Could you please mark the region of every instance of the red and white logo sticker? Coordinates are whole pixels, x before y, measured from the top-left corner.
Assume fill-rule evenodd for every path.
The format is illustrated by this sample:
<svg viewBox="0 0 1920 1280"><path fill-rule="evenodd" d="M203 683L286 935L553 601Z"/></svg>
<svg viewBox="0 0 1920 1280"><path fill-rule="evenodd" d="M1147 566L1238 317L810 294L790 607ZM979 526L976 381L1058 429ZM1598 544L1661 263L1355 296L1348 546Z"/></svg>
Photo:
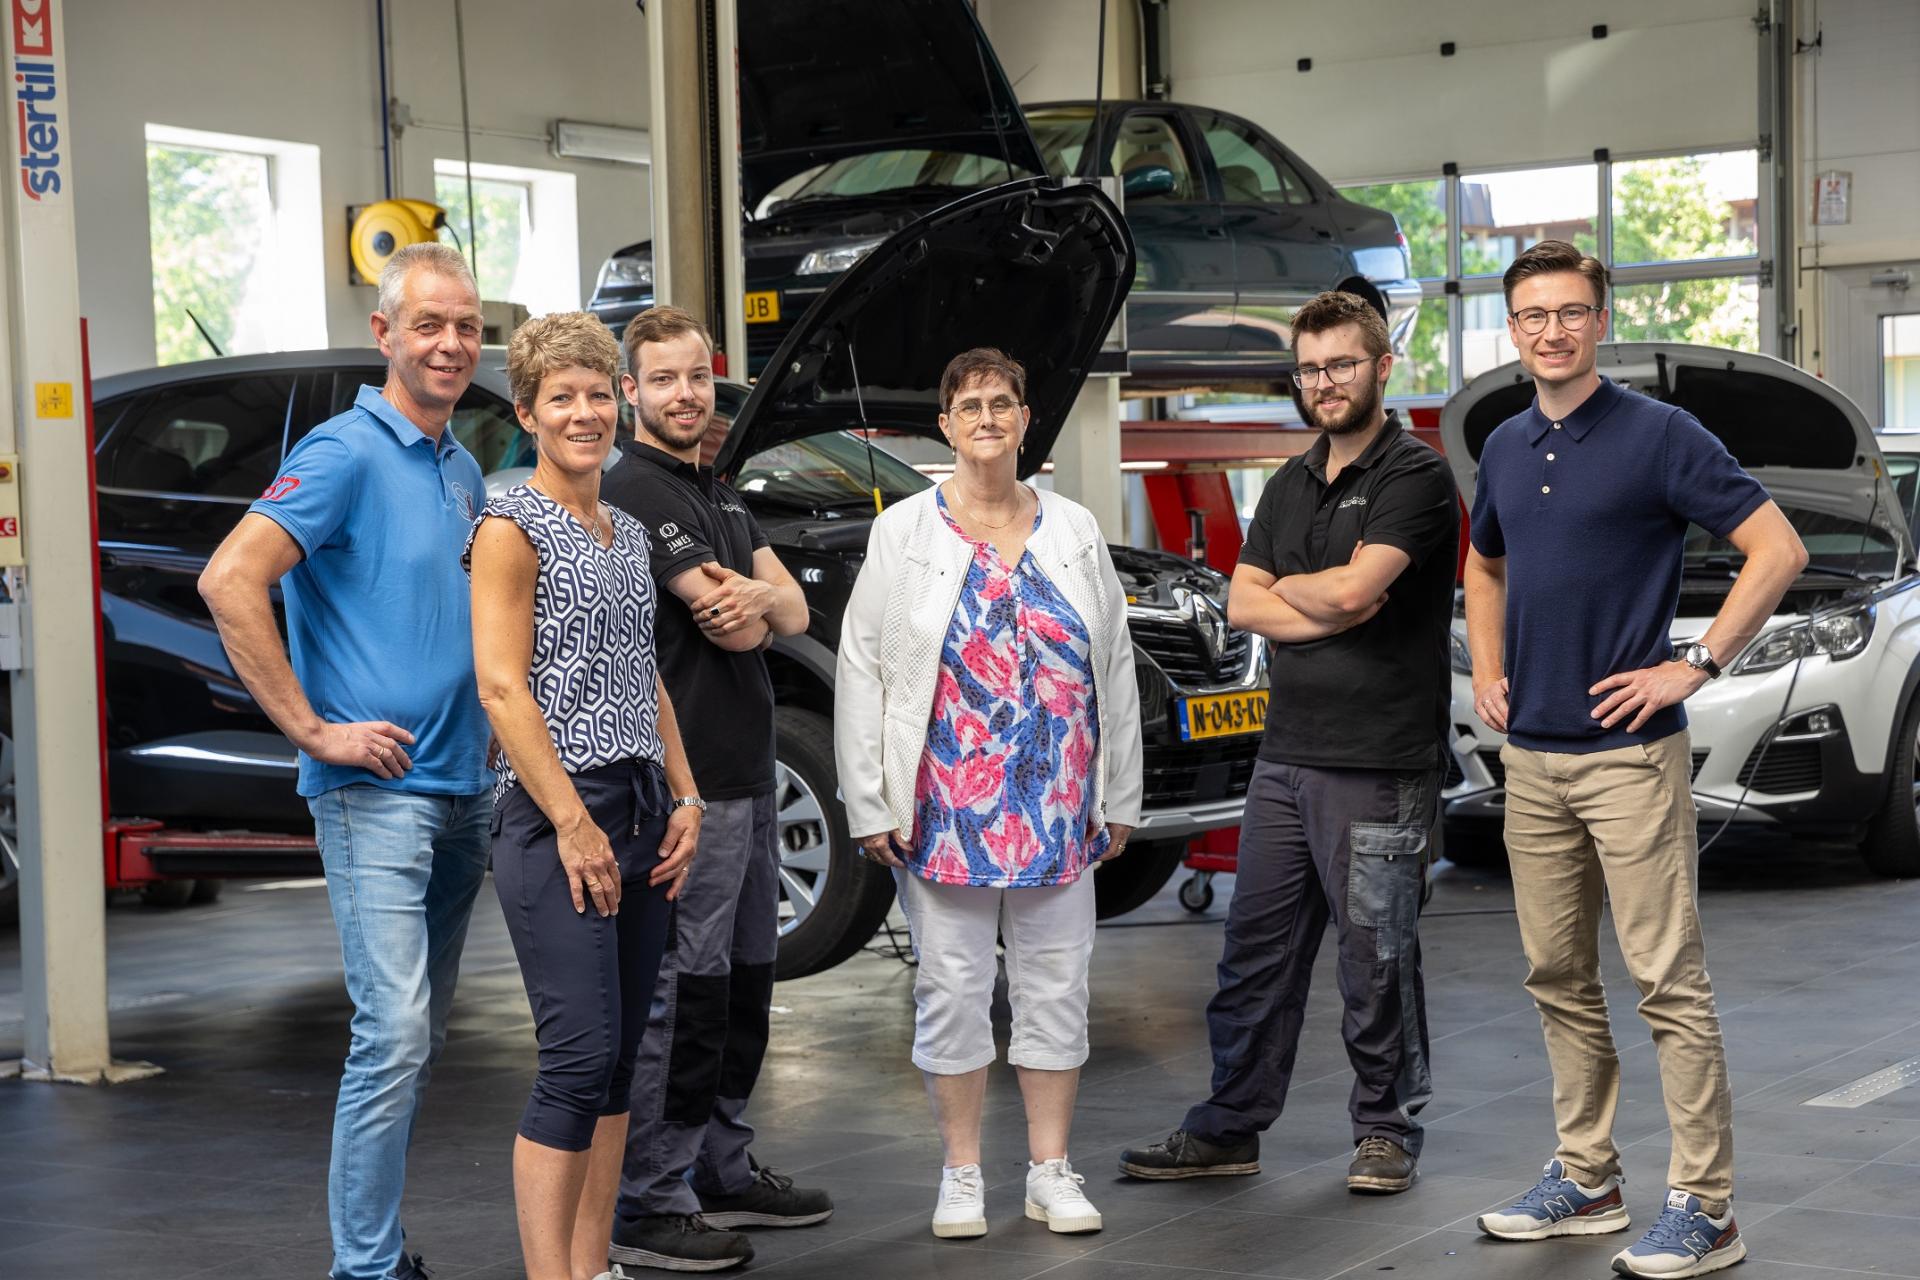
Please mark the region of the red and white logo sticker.
<svg viewBox="0 0 1920 1280"><path fill-rule="evenodd" d="M262 493L260 501L276 501L285 497L298 487L301 482L297 477L289 475L277 479Z"/></svg>

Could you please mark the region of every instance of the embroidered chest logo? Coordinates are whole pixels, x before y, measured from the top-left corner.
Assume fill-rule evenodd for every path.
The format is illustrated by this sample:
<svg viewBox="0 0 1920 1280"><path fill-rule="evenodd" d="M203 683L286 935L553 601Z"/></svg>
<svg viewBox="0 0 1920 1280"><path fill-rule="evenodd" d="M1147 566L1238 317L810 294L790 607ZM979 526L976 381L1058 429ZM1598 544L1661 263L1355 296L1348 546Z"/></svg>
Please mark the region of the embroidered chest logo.
<svg viewBox="0 0 1920 1280"><path fill-rule="evenodd" d="M454 497L467 519L472 520L475 514L473 498L470 492L463 486L458 483L454 483L450 486Z"/></svg>
<svg viewBox="0 0 1920 1280"><path fill-rule="evenodd" d="M1362 507L1368 505L1368 499L1365 495L1355 494L1344 499L1339 503L1337 509L1344 509L1352 507Z"/></svg>

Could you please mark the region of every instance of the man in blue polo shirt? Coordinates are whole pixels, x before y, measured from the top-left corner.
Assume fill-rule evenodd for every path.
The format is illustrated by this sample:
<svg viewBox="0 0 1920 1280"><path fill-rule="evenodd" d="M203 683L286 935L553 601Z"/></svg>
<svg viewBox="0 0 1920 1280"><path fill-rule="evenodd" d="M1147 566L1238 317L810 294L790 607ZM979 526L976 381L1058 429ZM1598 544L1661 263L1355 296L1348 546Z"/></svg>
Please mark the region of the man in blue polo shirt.
<svg viewBox="0 0 1920 1280"><path fill-rule="evenodd" d="M1691 414L1600 378L1594 357L1607 327L1605 266L1562 241L1544 241L1517 257L1504 276L1510 335L1537 389L1534 404L1493 431L1480 456L1465 582L1477 715L1506 735L1506 834L1519 926L1552 1071L1558 1148L1538 1185L1506 1210L1479 1218L1483 1232L1509 1241L1608 1233L1628 1227L1612 1130L1621 1079L1599 972L1598 933L1604 887L1619 941L1656 1048L1672 1135L1668 1195L1651 1230L1612 1260L1621 1275L1686 1278L1731 1265L1746 1255L1732 1212L1731 1096L1696 902L1698 846L1684 701L1744 649L1807 561L1797 534L1763 489ZM1676 655L1668 635L1678 601L1684 536L1691 523L1731 542L1746 562L1717 619L1699 640Z"/></svg>
<svg viewBox="0 0 1920 1280"><path fill-rule="evenodd" d="M314 429L286 458L280 474L214 554L199 583L235 669L263 709L299 750L299 787L313 814L354 1013L350 1048L335 1113L329 1188L334 1280L422 1276L419 1254L406 1255L399 1217L409 1136L431 1064L442 1045L470 913L487 864L492 779L486 763L487 725L476 694L467 582L459 557L483 490L482 471L447 427L478 361L481 317L475 282L462 256L444 245L423 243L396 252L382 272L372 334L391 363L385 388L362 387L354 407ZM292 663L276 629L269 590L283 583Z"/></svg>

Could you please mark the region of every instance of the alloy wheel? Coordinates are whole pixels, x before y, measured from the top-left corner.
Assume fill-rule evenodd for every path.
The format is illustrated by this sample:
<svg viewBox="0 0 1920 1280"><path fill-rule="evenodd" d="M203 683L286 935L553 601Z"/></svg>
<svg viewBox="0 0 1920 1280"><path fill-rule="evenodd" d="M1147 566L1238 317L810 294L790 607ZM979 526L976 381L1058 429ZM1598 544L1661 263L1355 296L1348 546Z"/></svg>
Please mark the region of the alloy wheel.
<svg viewBox="0 0 1920 1280"><path fill-rule="evenodd" d="M775 765L775 799L781 897L779 912L779 932L783 937L801 925L825 894L831 873L831 848L827 815L818 795L802 775L777 759Z"/></svg>

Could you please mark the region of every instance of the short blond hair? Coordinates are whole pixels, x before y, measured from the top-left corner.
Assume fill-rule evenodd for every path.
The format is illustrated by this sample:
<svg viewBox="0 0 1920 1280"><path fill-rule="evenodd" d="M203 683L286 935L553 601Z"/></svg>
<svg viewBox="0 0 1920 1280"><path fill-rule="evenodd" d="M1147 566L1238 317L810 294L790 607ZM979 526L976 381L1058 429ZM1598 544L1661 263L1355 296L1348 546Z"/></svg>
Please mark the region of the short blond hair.
<svg viewBox="0 0 1920 1280"><path fill-rule="evenodd" d="M618 380L621 355L619 345L608 328L590 313L576 311L550 314L531 320L515 331L509 343L507 368L510 391L517 407L531 408L547 375L576 366L606 375L611 383Z"/></svg>

